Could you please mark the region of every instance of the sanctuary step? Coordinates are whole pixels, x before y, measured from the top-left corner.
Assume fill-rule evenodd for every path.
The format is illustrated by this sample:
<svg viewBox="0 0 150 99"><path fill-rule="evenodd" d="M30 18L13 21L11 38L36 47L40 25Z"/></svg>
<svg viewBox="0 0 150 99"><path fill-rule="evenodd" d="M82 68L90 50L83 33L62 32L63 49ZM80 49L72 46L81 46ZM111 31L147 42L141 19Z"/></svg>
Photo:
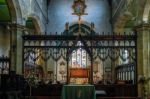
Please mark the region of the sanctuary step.
<svg viewBox="0 0 150 99"><path fill-rule="evenodd" d="M141 99L143 98L137 97L97 97L97 99Z"/></svg>
<svg viewBox="0 0 150 99"><path fill-rule="evenodd" d="M61 97L59 96L26 96L25 99L61 99ZM143 98L137 97L98 97L95 99L141 99Z"/></svg>
<svg viewBox="0 0 150 99"><path fill-rule="evenodd" d="M118 85L120 84L115 84L105 85L97 84L96 86L95 84L96 96L101 97L105 97L103 96L110 97L136 97L137 95L137 91L136 93L137 88L136 85L130 84L122 84Z"/></svg>
<svg viewBox="0 0 150 99"><path fill-rule="evenodd" d="M95 87L96 92L97 92L96 96L99 97L135 97L137 96L136 91L136 85L127 85L129 84L122 85L118 85L114 84L112 85L94 85ZM43 85L35 87L32 87L32 96L60 96L61 94L62 89L63 85L61 84L54 84L50 85ZM25 89L25 95L28 96L29 96L29 88Z"/></svg>
<svg viewBox="0 0 150 99"><path fill-rule="evenodd" d="M61 99L61 97L59 96L26 96L25 99Z"/></svg>

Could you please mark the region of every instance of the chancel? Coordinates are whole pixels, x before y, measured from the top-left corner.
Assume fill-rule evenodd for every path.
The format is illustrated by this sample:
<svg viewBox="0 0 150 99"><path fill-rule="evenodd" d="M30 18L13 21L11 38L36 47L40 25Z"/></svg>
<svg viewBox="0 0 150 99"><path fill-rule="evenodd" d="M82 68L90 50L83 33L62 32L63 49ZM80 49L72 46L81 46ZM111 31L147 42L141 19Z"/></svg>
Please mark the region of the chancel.
<svg viewBox="0 0 150 99"><path fill-rule="evenodd" d="M0 0L0 99L149 99L150 97L150 72L149 74L150 66L150 12L150 0Z"/></svg>

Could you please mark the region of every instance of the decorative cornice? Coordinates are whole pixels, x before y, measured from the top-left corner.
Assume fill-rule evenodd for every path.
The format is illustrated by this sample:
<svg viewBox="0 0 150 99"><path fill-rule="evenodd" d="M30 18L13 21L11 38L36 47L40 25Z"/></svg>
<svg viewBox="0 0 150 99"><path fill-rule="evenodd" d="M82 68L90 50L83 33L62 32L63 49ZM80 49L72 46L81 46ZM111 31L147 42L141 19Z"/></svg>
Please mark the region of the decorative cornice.
<svg viewBox="0 0 150 99"><path fill-rule="evenodd" d="M141 30L146 29L150 29L150 24L148 23L143 23L139 25L138 25L133 28L133 30L137 30L135 31L139 30L143 29Z"/></svg>
<svg viewBox="0 0 150 99"><path fill-rule="evenodd" d="M34 29L30 29L23 25L18 24L14 23L12 23L8 25L12 28L10 29L15 29L28 30L32 30Z"/></svg>

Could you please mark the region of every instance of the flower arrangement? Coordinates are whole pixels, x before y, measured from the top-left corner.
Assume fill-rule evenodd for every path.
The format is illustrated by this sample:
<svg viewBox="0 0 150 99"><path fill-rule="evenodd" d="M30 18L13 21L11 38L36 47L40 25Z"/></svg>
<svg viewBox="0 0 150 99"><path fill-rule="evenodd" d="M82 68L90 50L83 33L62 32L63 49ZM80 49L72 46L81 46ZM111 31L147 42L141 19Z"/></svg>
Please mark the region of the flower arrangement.
<svg viewBox="0 0 150 99"><path fill-rule="evenodd" d="M36 87L38 85L39 79L35 73L33 72L32 72L27 75L26 80L30 86L32 86Z"/></svg>
<svg viewBox="0 0 150 99"><path fill-rule="evenodd" d="M36 77L34 72L31 72L31 74L30 72L26 78L26 82L27 81L30 87L30 96L32 96L32 88L33 86L36 87L38 83L37 80L39 79Z"/></svg>
<svg viewBox="0 0 150 99"><path fill-rule="evenodd" d="M30 86L34 86L35 84L35 77L33 75L29 75L26 79L28 83Z"/></svg>

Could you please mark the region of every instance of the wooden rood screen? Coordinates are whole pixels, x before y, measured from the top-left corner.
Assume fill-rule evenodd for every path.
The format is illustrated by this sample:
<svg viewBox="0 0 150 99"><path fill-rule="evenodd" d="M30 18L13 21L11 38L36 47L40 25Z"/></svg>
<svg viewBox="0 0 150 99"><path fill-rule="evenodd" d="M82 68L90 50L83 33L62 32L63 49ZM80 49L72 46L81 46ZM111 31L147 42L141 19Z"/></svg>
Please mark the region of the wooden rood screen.
<svg viewBox="0 0 150 99"><path fill-rule="evenodd" d="M33 74L34 72L36 75L38 71L43 71L38 68L36 72L34 68L35 67L39 67L36 63L36 61L40 59L39 58L45 62L47 65L47 60L50 58L57 62L60 58L62 58L66 61L67 75L67 82L69 81L69 62L72 51L78 48L81 48L86 50L90 57L91 65L89 68L89 72L88 74L86 70L77 70L73 71L70 75L73 76L79 76L79 74L76 74L77 71L84 71L80 75L85 76L89 75L89 83L93 83L93 62L98 58L103 62L105 62L108 58L113 64L113 62L118 63L116 62L120 60L123 62L130 62L134 63L134 69L132 73L132 78L129 79L136 83L136 59L137 61L136 52L137 54L136 47L137 46L136 41L137 37L135 33L126 34L118 35L103 35L105 34L99 35L94 34L82 35L76 35L78 36L72 35L68 35L68 33L65 34L61 35L54 34L56 35L23 35L23 70L25 74L26 72L25 76L28 77L27 75L31 69ZM84 45L80 46L77 46L77 45L78 40L79 41ZM117 76L116 78L120 79L120 74L116 74ZM120 64L116 64L116 66L120 66ZM110 69L110 73L114 71ZM125 75L121 75L122 78ZM119 72L117 71L117 73L121 73ZM129 54L124 54L127 53Z"/></svg>

